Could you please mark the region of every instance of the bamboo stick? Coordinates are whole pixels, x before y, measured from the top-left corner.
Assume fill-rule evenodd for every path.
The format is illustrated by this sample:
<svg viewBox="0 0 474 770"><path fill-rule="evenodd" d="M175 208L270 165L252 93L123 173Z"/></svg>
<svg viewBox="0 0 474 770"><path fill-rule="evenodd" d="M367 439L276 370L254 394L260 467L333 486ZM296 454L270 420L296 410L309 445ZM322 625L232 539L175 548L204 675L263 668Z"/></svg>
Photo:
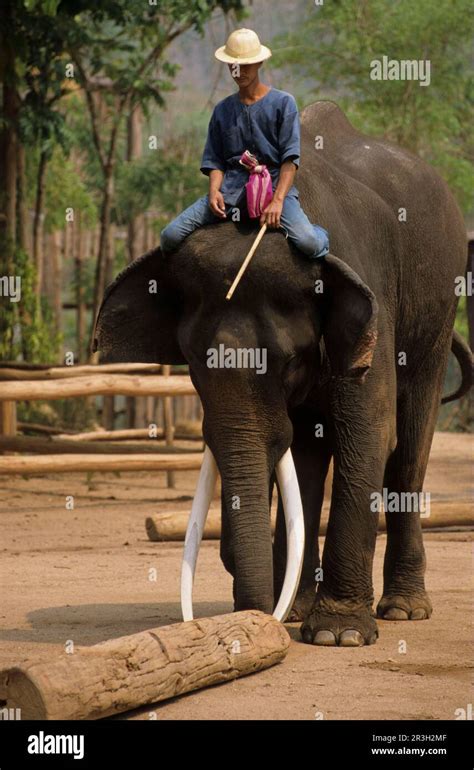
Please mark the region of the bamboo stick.
<svg viewBox="0 0 474 770"><path fill-rule="evenodd" d="M267 229L267 224L265 223L261 228L253 244L240 268L234 281L226 296L226 300L230 300L238 285L246 269Z"/></svg>

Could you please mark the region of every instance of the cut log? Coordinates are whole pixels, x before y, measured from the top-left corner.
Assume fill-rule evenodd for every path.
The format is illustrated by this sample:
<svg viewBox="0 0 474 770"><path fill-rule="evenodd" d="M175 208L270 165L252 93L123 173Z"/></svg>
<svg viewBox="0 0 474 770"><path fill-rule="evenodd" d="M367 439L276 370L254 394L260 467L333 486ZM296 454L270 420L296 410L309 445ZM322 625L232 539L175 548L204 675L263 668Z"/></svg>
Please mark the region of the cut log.
<svg viewBox="0 0 474 770"><path fill-rule="evenodd" d="M189 510L162 513L146 517L145 526L149 540L154 541L184 541L189 518ZM204 530L203 539L220 539L221 535L221 513L220 508L210 508ZM272 508L271 515L271 528L272 534L274 534L276 518L276 508Z"/></svg>
<svg viewBox="0 0 474 770"><path fill-rule="evenodd" d="M177 511L159 514L147 517L145 523L146 532L150 541L184 541L189 517L189 511ZM211 540L216 539L220 539L221 533L221 514L220 509L211 509L209 511L204 530L203 539Z"/></svg>
<svg viewBox="0 0 474 770"><path fill-rule="evenodd" d="M6 381L0 382L0 399L17 401L26 400L51 400L79 396L112 395L116 394L134 396L144 396L149 395L160 396L195 395L196 392L188 376L180 375L173 375L168 377L151 375L147 376L119 375L111 375L94 374L96 375L74 377L69 379L14 381Z"/></svg>
<svg viewBox="0 0 474 770"><path fill-rule="evenodd" d="M77 648L72 654L63 653L55 660L43 662L28 661L23 665L0 672L0 678L4 681L7 698L6 708L21 709L21 720L63 720L98 719L154 703L205 687L235 679L267 668L283 660L288 650L290 638L283 625L271 616L255 610L250 610L155 628L88 647Z"/></svg>
<svg viewBox="0 0 474 770"><path fill-rule="evenodd" d="M74 472L107 472L114 471L129 472L146 470L151 471L167 471L171 469L177 471L198 470L201 465L203 454L199 453L164 455L152 453L148 454L133 454L129 455L121 454L110 455L78 454L23 456L0 456L0 474L31 475L41 475L47 473Z"/></svg>

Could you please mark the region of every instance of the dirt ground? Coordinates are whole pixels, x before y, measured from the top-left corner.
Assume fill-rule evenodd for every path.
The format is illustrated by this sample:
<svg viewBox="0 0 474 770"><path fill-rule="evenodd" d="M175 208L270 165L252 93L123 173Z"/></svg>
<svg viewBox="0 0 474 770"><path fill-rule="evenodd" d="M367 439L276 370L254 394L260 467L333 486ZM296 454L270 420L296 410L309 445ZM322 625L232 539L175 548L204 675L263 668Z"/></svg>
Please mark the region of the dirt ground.
<svg viewBox="0 0 474 770"><path fill-rule="evenodd" d="M30 658L46 659L62 651L68 639L81 646L150 628L180 621L179 588L182 543L151 543L145 534L145 517L153 513L189 509L197 473L177 474L176 490L167 490L165 473L95 474L91 477L81 474L40 477L4 477L0 479L0 513L1 519L0 572L2 599L0 610L0 669ZM393 719L456 719L455 711L473 703L471 681L473 653L470 608L472 595L471 528L424 532L428 560L427 585L435 609L431 621L405 622L379 621L380 638L375 646L360 648L316 648L301 643L298 624L286 625L293 641L284 663L257 674L118 717L129 719ZM432 505L449 504L450 509L464 509L472 502L473 446L469 435L436 434L425 489L431 491ZM196 617L231 612L231 580L220 562L218 541L207 541L201 548L194 593ZM380 596L385 535L378 535L374 574L376 600ZM67 495L74 495L74 510L66 508ZM152 568L157 570L157 581L148 579Z"/></svg>

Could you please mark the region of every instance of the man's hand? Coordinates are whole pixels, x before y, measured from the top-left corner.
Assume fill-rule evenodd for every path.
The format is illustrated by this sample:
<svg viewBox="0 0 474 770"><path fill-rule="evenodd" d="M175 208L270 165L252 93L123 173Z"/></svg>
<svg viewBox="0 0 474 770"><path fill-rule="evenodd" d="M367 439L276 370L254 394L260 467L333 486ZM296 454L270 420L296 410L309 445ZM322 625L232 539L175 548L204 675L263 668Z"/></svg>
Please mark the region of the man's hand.
<svg viewBox="0 0 474 770"><path fill-rule="evenodd" d="M218 190L210 190L209 195L209 204L211 209L214 214L221 218L226 218L225 207L225 202L222 193Z"/></svg>
<svg viewBox="0 0 474 770"><path fill-rule="evenodd" d="M280 219L282 211L283 205L283 201L278 198L274 197L262 213L260 217L260 227L265 223L270 227L278 228L280 225Z"/></svg>

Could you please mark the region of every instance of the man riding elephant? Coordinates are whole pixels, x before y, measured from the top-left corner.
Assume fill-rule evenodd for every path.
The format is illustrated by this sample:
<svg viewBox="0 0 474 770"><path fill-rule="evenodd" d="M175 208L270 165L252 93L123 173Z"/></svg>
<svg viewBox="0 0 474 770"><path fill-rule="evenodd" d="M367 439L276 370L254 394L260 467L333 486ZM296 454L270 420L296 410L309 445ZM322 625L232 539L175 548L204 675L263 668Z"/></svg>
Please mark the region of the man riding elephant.
<svg viewBox="0 0 474 770"><path fill-rule="evenodd" d="M201 162L201 171L209 177L209 193L196 201L165 227L161 233L161 246L164 252L173 250L197 227L224 219L240 209L252 216L260 215L260 224L282 229L293 243L309 258L322 257L329 252L328 233L322 226L312 225L300 205L297 190L293 182L300 160L300 134L299 115L295 99L288 93L268 86L259 81L259 70L263 62L271 56L270 48L262 45L254 30L240 29L231 33L226 43L215 52L216 58L227 64L239 90L216 105L209 124L207 139ZM246 183L250 185L247 202L255 186L257 204L263 201L265 205L250 206L256 210L248 211L245 194ZM242 157L246 151L255 161L251 170L251 181Z"/></svg>
<svg viewBox="0 0 474 770"><path fill-rule="evenodd" d="M200 478L205 480L212 454L222 479L221 559L233 578L234 608L273 612L286 578L287 535L282 502L300 493L305 533L302 571L291 570L298 590L288 620L302 620L302 640L315 645L359 646L377 639L372 570L379 515L374 496L399 499L421 493L440 402L448 356L451 348L461 364L462 382L452 399L470 388L472 359L469 349L453 330L457 301L454 281L466 271L466 236L463 218L446 184L424 161L392 144L357 132L333 102L319 102L306 108L301 117L301 164L298 187L304 209L331 234L331 252L322 259L302 259L299 249L279 231L268 231L231 302L225 295L256 236L252 224L217 217L212 226L198 228L165 259L159 247L130 264L107 290L97 322L96 343L103 361L148 361L189 365L190 375L203 404L207 464ZM432 608L424 585L425 559L419 510L401 507L385 511L387 530L383 591L376 612L384 620L420 620L429 618ZM265 351L265 372L246 366L209 366L209 352L223 350ZM325 481L331 457L334 465L330 512L322 560L319 553L318 536ZM285 488L279 469L290 449L299 484ZM280 486L275 541L271 542L270 499L276 478ZM315 149L314 136L322 137L324 150Z"/></svg>

